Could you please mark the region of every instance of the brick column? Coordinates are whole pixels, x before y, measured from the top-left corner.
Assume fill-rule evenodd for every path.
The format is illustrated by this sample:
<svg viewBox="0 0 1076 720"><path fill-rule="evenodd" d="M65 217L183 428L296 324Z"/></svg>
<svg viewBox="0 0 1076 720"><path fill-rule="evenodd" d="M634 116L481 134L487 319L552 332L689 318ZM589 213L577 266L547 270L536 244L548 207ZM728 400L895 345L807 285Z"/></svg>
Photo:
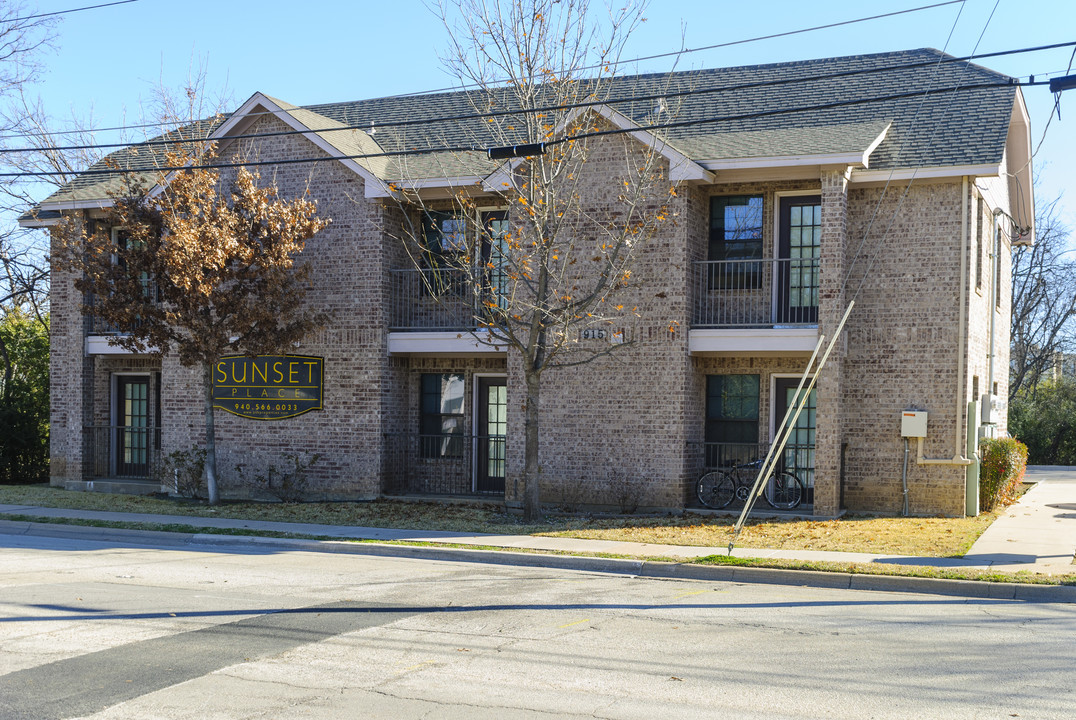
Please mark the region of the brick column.
<svg viewBox="0 0 1076 720"><path fill-rule="evenodd" d="M87 480L86 466L90 459L85 451L92 438L84 435L84 428L92 423L93 389L93 360L86 355L85 349L87 321L80 311L83 296L75 287L76 274L52 268L51 277L50 360L50 485L63 487L66 482ZM52 228L52 254L59 251L59 228Z"/></svg>
<svg viewBox="0 0 1076 720"><path fill-rule="evenodd" d="M826 336L826 344L830 342L846 307L847 300L842 290L846 269L845 258L848 242L847 234L848 184L847 172L843 169L823 169L821 176L822 229L820 255L819 331ZM814 513L823 516L834 516L840 509L841 448L844 439L842 397L842 380L845 342L842 336L823 369L817 383L817 416L815 467Z"/></svg>

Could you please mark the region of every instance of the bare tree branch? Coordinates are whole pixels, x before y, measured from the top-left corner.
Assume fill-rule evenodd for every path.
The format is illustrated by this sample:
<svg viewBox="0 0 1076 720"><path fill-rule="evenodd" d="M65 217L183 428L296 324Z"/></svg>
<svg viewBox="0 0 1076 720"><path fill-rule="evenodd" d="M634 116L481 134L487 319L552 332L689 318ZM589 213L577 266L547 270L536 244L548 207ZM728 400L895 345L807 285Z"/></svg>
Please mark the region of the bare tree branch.
<svg viewBox="0 0 1076 720"><path fill-rule="evenodd" d="M1076 260L1063 258L1069 253L1069 229L1060 222L1058 208L1060 197L1039 206L1036 219L1036 242L1033 247L1014 251L1012 263L1012 325L1009 400L1011 404L1019 394L1032 394L1040 382L1059 360L1059 355L1076 351L1076 326L1073 321L1076 311Z"/></svg>

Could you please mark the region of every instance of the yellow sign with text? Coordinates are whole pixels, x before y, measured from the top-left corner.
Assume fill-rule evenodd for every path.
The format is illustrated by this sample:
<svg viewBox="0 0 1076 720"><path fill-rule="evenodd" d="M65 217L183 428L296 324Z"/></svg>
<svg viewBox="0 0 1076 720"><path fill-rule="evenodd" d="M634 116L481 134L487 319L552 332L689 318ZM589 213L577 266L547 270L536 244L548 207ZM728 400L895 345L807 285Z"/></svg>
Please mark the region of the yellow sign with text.
<svg viewBox="0 0 1076 720"><path fill-rule="evenodd" d="M275 420L298 416L310 411L322 409L324 358L318 357L289 355L279 356L240 356L222 357L213 367L213 406L239 416L259 420Z"/></svg>

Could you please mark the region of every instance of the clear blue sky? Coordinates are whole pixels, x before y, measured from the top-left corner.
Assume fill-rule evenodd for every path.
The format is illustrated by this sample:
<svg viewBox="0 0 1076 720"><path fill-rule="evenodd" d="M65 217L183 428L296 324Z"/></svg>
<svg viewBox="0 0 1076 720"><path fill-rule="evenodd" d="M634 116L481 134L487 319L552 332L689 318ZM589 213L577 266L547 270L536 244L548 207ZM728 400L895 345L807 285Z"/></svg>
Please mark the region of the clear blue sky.
<svg viewBox="0 0 1076 720"><path fill-rule="evenodd" d="M451 86L437 56L446 46L443 26L421 1L365 2L360 0L252 1L244 0L140 0L135 3L69 14L58 27L57 50L44 58L48 71L38 89L48 110L56 117L93 115L96 126L138 122L143 104L148 106L154 84L181 88L193 59L207 63L211 89L227 87L236 105L258 90L298 105L368 98ZM979 53L1076 40L1076 4L1069 0L999 0L992 19L986 24L997 0L971 0L967 2L875 21L684 55L676 69L712 68L924 47L945 48L953 55L970 55L984 29ZM711 45L927 5L940 0L828 1L654 0L647 11L648 20L633 37L629 57ZM1062 121L1055 117L1036 161L1040 183L1037 200L1049 200L1076 183L1076 92L1062 96ZM1024 79L1031 73L1040 79L1064 73L1072 52L1071 48L984 61L987 67ZM1024 89L1032 120L1033 143L1038 143L1054 103L1045 86ZM38 12L65 10L106 0L37 0ZM1066 223L1076 231L1076 188L1064 199ZM670 59L651 61L632 69L663 72L673 67ZM954 34L946 42L960 12Z"/></svg>

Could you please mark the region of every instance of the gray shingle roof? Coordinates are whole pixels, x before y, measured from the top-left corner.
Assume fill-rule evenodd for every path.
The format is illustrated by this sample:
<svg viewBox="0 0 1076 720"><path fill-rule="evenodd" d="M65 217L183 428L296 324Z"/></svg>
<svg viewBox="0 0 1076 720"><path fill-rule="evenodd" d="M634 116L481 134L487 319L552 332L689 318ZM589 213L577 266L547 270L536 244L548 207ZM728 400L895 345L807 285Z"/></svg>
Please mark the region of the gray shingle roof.
<svg viewBox="0 0 1076 720"><path fill-rule="evenodd" d="M695 161L848 152L863 149L889 124L887 136L870 157L871 169L995 164L1001 161L1017 87L1011 78L973 64L937 61L950 57L932 48L868 55L685 72L618 77L602 91L612 107L641 125L670 121L682 125L667 130L669 143ZM479 90L323 104L299 108L281 103L294 116L348 156L380 149L384 150L506 144L504 133L513 120L437 120L487 110L491 100ZM360 161L375 174L384 179L460 176L491 171L493 167L480 153L440 153L397 160ZM47 200L103 198L116 181L106 178L79 178ZM121 167L152 168L160 159L160 152L137 146L109 155L109 161ZM655 114L656 102L644 96L667 94L671 114ZM492 101L496 109L511 109L509 94L503 93ZM377 129L374 135L333 130L347 126ZM426 122L405 127L386 127L389 123L418 120ZM997 83L997 87L966 88L977 85ZM836 77L824 76L854 72L859 74ZM584 96L595 89L582 87Z"/></svg>

